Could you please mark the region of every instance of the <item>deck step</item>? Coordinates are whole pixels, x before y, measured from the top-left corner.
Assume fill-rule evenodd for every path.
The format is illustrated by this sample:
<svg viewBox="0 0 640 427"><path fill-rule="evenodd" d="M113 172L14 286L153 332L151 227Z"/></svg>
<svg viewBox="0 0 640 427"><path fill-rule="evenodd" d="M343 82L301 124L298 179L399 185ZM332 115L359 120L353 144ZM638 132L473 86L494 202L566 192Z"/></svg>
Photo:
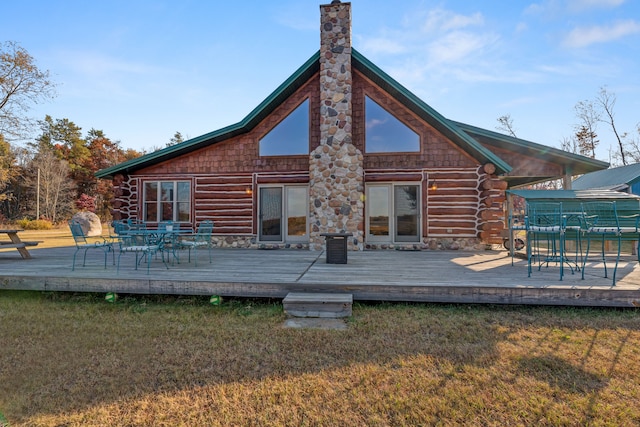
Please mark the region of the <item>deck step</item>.
<svg viewBox="0 0 640 427"><path fill-rule="evenodd" d="M350 317L352 314L353 294L324 293L289 292L283 301L284 312L290 316L297 317L333 318Z"/></svg>

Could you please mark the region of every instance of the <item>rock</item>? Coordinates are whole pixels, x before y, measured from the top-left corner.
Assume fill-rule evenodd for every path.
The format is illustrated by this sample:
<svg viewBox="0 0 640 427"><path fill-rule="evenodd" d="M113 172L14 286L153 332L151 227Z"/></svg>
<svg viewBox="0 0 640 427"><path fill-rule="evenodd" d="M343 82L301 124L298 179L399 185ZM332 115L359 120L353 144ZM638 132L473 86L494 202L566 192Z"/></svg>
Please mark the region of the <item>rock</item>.
<svg viewBox="0 0 640 427"><path fill-rule="evenodd" d="M72 220L79 222L84 233L86 237L102 236L102 227L101 222L99 218L95 213L87 211L83 211L77 213L73 215Z"/></svg>

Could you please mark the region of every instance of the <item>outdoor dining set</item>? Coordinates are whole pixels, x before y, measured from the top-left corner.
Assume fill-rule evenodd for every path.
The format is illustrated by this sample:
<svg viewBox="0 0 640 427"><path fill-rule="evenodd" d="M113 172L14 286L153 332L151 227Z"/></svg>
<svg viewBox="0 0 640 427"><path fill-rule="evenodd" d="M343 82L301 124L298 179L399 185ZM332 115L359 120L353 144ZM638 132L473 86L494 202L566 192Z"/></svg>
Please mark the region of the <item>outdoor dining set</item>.
<svg viewBox="0 0 640 427"><path fill-rule="evenodd" d="M146 261L148 274L153 259L159 259L165 268L169 268L167 262L173 264L181 262L180 256L182 252L187 251L187 262L191 263L191 252L194 252L194 265L197 266L199 250L207 250L210 264L212 260L211 249L212 245L211 241L213 229L213 222L208 220L200 222L195 231L191 228L176 222L168 221L157 223L153 227L144 222L129 220L115 220L109 223L109 236L93 240L87 237L80 222L71 220L69 226L76 245L76 250L73 256L72 271L75 270L76 257L80 251L84 251L83 258L83 267L86 263L87 252L91 249L96 249L104 252L104 267L107 268L108 255L112 254L113 264L116 265L116 248L118 252L117 261L117 271L120 271L121 256L128 254L135 254L135 270L142 261Z"/></svg>
<svg viewBox="0 0 640 427"><path fill-rule="evenodd" d="M531 278L533 264L538 263L538 270L553 263L559 267L559 276L562 281L566 266L570 269L572 274L577 271L584 277L590 255L593 259L596 251L599 262L604 263L604 277L608 278L607 257L616 257L612 273L612 285L616 284L616 275L623 242L631 242L631 251L637 251L636 244L640 237L640 212L619 212L615 201L595 201L580 203L578 210L575 203L568 204L548 202L527 202L524 219L519 221L513 216L509 219L509 232L511 240L517 245L513 234L525 233L528 274ZM610 248L609 242L615 243L615 248ZM640 253L637 260L640 262Z"/></svg>

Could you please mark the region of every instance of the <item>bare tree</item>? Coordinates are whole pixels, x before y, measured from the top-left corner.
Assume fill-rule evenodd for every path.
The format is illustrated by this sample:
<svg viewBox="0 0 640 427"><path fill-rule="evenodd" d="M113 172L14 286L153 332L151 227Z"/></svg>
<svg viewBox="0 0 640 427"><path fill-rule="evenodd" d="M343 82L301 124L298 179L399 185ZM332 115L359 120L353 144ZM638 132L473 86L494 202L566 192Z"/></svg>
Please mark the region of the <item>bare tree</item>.
<svg viewBox="0 0 640 427"><path fill-rule="evenodd" d="M24 137L28 133L28 129L32 122L26 115L31 105L52 98L55 94L55 86L49 78L49 71L41 71L36 65L33 57L15 42L0 43L0 134L4 134L7 139Z"/></svg>
<svg viewBox="0 0 640 427"><path fill-rule="evenodd" d="M586 155L592 158L596 158L596 148L599 142L597 138L597 125L601 120L601 113L592 101L585 100L577 103L574 108L579 122L575 127L575 136L577 140L580 154Z"/></svg>
<svg viewBox="0 0 640 427"><path fill-rule="evenodd" d="M501 116L496 120L500 123L499 124L496 128L497 129L505 132L511 136L515 138L517 137L513 125L513 120L509 113L505 115Z"/></svg>
<svg viewBox="0 0 640 427"><path fill-rule="evenodd" d="M73 185L71 179L69 178L70 170L68 163L64 160L59 159L51 149L42 149L36 154L31 163L31 172L28 179L28 184L34 193L35 197L39 197L42 215L55 223L60 216L64 216L70 212L72 206L73 190ZM37 189L37 173L39 169L40 185Z"/></svg>
<svg viewBox="0 0 640 427"><path fill-rule="evenodd" d="M627 160L625 154L625 149L623 139L628 135L625 133L620 135L617 130L615 123L614 109L617 98L615 94L608 91L605 86L601 87L598 95L595 101L597 106L599 106L604 114L605 118L600 120L610 126L618 142L619 155L623 165L627 165Z"/></svg>
<svg viewBox="0 0 640 427"><path fill-rule="evenodd" d="M5 193L7 184L10 180L12 176L13 172L13 167L14 159L12 154L10 145L5 141L3 136L0 133L0 201L4 200L7 197Z"/></svg>
<svg viewBox="0 0 640 427"><path fill-rule="evenodd" d="M632 162L636 163L640 162L640 122L636 126L636 134L632 135L624 134L626 144L625 144L627 152L627 156L631 159Z"/></svg>
<svg viewBox="0 0 640 427"><path fill-rule="evenodd" d="M561 149L568 152L572 153L577 154L579 153L579 149L577 140L574 134L570 137L563 137L563 139L561 142Z"/></svg>

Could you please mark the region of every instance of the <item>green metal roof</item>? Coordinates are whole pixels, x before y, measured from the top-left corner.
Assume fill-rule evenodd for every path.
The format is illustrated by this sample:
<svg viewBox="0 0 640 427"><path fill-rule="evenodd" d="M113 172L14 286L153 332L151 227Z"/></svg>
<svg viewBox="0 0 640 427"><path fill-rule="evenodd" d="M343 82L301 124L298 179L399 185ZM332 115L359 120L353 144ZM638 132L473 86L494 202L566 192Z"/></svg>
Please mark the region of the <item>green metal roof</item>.
<svg viewBox="0 0 640 427"><path fill-rule="evenodd" d="M640 181L640 163L639 163L588 173L576 179L572 184L573 189L583 189L606 188L612 189L630 186Z"/></svg>
<svg viewBox="0 0 640 427"><path fill-rule="evenodd" d="M559 161L563 164L574 165L576 173L584 173L605 168L608 164L581 156L574 155L563 151L449 120L444 117L354 49L352 49L352 66L448 138L459 147L481 163L493 163L496 167L496 173L503 174L510 172L512 168L505 161L485 147L480 142L522 152L530 152L537 157L544 155L551 156L550 161ZM118 173L129 173L171 159L248 132L270 114L283 102L319 71L319 61L320 55L318 51L261 103L240 122L180 143L99 171L95 174L99 178L108 178Z"/></svg>
<svg viewBox="0 0 640 427"><path fill-rule="evenodd" d="M516 189L512 190L507 190L508 194L516 195L524 198L528 200L590 200L606 200L610 199L615 200L619 200L623 199L630 200L640 200L640 196L627 193L610 190L537 190Z"/></svg>
<svg viewBox="0 0 640 427"><path fill-rule="evenodd" d="M457 126L480 142L490 146L516 152L550 162L563 165L565 172L572 175L583 174L608 168L609 164L605 162L540 144L506 135L459 122L454 122ZM517 177L513 177L514 184L517 185ZM530 179L524 183L532 183ZM553 177L540 177L543 178L555 178Z"/></svg>

